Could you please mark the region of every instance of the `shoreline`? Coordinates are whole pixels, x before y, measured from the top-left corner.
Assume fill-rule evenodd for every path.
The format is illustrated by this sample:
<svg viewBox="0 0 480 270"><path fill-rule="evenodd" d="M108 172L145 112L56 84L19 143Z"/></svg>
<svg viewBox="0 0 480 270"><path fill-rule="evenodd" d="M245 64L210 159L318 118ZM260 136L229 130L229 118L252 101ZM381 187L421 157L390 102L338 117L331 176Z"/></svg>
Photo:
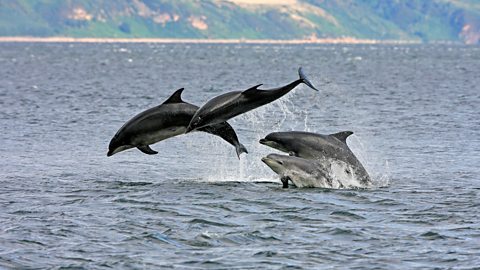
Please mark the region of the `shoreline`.
<svg viewBox="0 0 480 270"><path fill-rule="evenodd" d="M369 39L341 38L309 39L273 40L275 39L215 39L165 38L85 38L63 37L41 37L15 36L13 37L0 37L0 43L158 43L162 44L183 43L210 44L421 44L421 41L409 40L373 40Z"/></svg>

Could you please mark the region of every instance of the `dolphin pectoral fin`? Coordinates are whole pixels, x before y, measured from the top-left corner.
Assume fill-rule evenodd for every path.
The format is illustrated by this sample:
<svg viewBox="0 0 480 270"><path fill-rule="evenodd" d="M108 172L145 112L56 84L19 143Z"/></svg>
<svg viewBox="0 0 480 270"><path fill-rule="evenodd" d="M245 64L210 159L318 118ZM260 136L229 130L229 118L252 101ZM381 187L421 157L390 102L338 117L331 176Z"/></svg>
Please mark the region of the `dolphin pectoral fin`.
<svg viewBox="0 0 480 270"><path fill-rule="evenodd" d="M288 188L288 184L289 178L288 176L283 176L282 178L281 176L282 188Z"/></svg>
<svg viewBox="0 0 480 270"><path fill-rule="evenodd" d="M303 71L302 67L300 67L298 71L300 79L305 84L311 88L316 91L320 91L316 88L315 88L308 78L306 76Z"/></svg>
<svg viewBox="0 0 480 270"><path fill-rule="evenodd" d="M157 154L159 153L156 151L155 151L148 146L150 145L143 145L141 146L137 146L138 149L142 152L146 154L152 155Z"/></svg>
<svg viewBox="0 0 480 270"><path fill-rule="evenodd" d="M264 84L259 84L257 85L256 85L242 92L242 94L249 96L250 95L257 93L258 90L260 89L256 89L262 85Z"/></svg>

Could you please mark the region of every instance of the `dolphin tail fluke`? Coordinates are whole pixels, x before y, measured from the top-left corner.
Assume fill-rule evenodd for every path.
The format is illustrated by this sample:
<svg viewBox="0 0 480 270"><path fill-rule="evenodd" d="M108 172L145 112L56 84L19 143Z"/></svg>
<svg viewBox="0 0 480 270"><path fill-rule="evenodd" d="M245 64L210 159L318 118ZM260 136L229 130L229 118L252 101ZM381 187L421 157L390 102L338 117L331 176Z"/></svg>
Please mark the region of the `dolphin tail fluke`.
<svg viewBox="0 0 480 270"><path fill-rule="evenodd" d="M244 153L248 154L248 150L246 148L243 144L239 143L239 144L235 146L237 155L237 156L240 160L240 156L243 152Z"/></svg>
<svg viewBox="0 0 480 270"><path fill-rule="evenodd" d="M298 71L300 79L305 84L311 88L316 91L320 91L316 88L315 88L308 78L306 76L303 71L302 67L300 67Z"/></svg>

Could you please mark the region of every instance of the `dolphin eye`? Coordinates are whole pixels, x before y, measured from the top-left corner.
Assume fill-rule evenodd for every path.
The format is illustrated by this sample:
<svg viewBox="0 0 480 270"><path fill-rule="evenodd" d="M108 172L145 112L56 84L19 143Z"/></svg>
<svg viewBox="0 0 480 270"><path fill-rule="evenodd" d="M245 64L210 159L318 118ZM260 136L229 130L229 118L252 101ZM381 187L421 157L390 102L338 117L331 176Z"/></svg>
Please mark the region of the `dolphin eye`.
<svg viewBox="0 0 480 270"><path fill-rule="evenodd" d="M279 161L277 162L281 165L283 165L283 161Z"/></svg>

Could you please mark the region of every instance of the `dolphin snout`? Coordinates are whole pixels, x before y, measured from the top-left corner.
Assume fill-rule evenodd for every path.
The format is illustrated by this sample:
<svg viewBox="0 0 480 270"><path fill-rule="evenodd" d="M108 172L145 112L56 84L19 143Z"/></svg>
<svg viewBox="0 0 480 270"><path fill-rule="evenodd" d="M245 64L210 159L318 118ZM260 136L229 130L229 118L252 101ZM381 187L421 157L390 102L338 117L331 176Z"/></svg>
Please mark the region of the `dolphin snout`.
<svg viewBox="0 0 480 270"><path fill-rule="evenodd" d="M275 163L275 160L271 158L267 157L263 157L261 160L261 161L270 166L270 164Z"/></svg>
<svg viewBox="0 0 480 270"><path fill-rule="evenodd" d="M260 139L259 142L261 144L267 144L265 143L269 140L264 139ZM263 159L262 158L262 160L263 160Z"/></svg>

